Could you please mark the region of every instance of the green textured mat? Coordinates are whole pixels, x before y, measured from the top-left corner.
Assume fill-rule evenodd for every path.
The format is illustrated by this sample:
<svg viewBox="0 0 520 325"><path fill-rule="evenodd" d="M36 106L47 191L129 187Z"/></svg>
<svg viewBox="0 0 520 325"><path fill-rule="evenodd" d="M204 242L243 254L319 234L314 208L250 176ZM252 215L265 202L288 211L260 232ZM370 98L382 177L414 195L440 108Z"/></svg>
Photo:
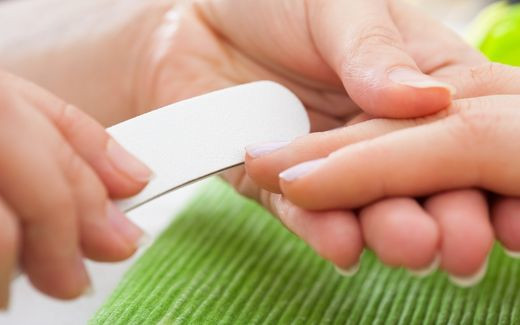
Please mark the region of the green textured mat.
<svg viewBox="0 0 520 325"><path fill-rule="evenodd" d="M438 273L423 279L414 278L401 269L392 269L382 266L370 252L363 256L360 272L351 279L338 276L330 264L316 256L306 245L283 228L275 219L256 204L242 198L221 181L215 180L208 184L129 271L111 297L92 319L91 324L380 324L520 324L520 262L505 256L501 248L495 246L485 280L479 286L469 289L461 289L450 284L445 275Z"/></svg>

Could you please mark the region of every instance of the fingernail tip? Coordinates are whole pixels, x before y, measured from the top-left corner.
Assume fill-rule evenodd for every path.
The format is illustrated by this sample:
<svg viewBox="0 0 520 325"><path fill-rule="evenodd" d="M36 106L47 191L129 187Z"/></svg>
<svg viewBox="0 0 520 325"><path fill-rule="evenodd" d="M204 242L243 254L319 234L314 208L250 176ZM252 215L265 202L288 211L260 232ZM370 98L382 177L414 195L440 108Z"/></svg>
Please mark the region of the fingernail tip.
<svg viewBox="0 0 520 325"><path fill-rule="evenodd" d="M467 288L472 287L480 283L485 276L487 272L487 259L486 261L480 269L473 275L467 277L463 277L452 275L449 276L450 281L454 284L462 288Z"/></svg>
<svg viewBox="0 0 520 325"><path fill-rule="evenodd" d="M298 164L279 173L279 177L285 181L289 182L294 181L306 175L317 168L326 161L327 158L321 158L317 159L308 161Z"/></svg>
<svg viewBox="0 0 520 325"><path fill-rule="evenodd" d="M425 267L426 268L416 270L410 269L407 270L411 275L420 278L426 277L430 275L436 271L437 270L440 263L440 256L437 255L429 266Z"/></svg>
<svg viewBox="0 0 520 325"><path fill-rule="evenodd" d="M359 270L360 266L360 264L359 262L347 269L342 268L336 265L334 266L337 273L345 277L351 277L355 275Z"/></svg>
<svg viewBox="0 0 520 325"><path fill-rule="evenodd" d="M143 231L143 233L139 238L136 243L137 247L142 247L148 245L151 241L151 236L147 233Z"/></svg>
<svg viewBox="0 0 520 325"><path fill-rule="evenodd" d="M516 259L520 259L520 252L510 250L506 249L504 249L505 254L512 258Z"/></svg>
<svg viewBox="0 0 520 325"><path fill-rule="evenodd" d="M256 144L252 144L245 147L245 150L247 154L248 155L252 158L258 158L265 155L273 152L282 148L286 146L291 142L289 141L275 141L271 142L265 142Z"/></svg>
<svg viewBox="0 0 520 325"><path fill-rule="evenodd" d="M108 141L106 145L107 154L109 156L114 167L119 171L130 177L136 181L145 183L150 181L153 171L145 164L132 154L120 144L111 138Z"/></svg>
<svg viewBox="0 0 520 325"><path fill-rule="evenodd" d="M447 83L442 82L430 81L426 81L424 82L401 82L402 85L404 85L415 88L424 89L441 88L445 89L449 92L451 96L455 96L457 92L457 90L454 86Z"/></svg>
<svg viewBox="0 0 520 325"><path fill-rule="evenodd" d="M95 291L91 285L88 285L82 293L82 296L88 297L92 297L95 293Z"/></svg>

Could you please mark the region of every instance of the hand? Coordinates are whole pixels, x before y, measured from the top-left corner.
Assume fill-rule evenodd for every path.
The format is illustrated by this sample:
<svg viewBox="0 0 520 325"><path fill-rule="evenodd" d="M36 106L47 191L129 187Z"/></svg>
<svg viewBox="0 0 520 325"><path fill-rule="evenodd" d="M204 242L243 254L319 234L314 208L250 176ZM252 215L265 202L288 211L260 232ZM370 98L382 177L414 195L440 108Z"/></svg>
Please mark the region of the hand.
<svg viewBox="0 0 520 325"><path fill-rule="evenodd" d="M74 24L76 34L85 38L71 42L69 32L58 53L52 43L45 52L46 64L39 69L33 63L28 69L26 59L10 65L14 71L34 80L75 103L106 124L176 101L216 89L259 79L272 79L288 86L304 101L311 119L313 131L322 131L342 126L362 109L371 115L400 117L420 116L438 111L449 105L453 84L459 97L474 96L495 92L494 83L488 82L489 66L483 57L446 28L400 1L357 1L349 0L284 2L284 6L277 0L255 1L247 0L203 1L172 9L170 1L147 2L144 9L127 8L121 11L121 6L132 1L97 1L96 5L105 7L97 12L119 18L108 20L91 13L81 24ZM306 211L292 205L278 195L259 189L244 173L242 168L225 175L241 192L260 201L323 256L341 268L347 268L355 264L364 245L357 219L349 212L340 210L327 213ZM401 257L397 264L419 269L430 263L427 258L415 259ZM122 22L123 29L106 32L108 22ZM63 78L48 78L49 63ZM56 6L43 5L39 12L47 9L46 16L56 11ZM62 10L64 14L57 18L69 20L73 10ZM433 254L436 243L432 239L425 256ZM39 38L40 50L32 62L40 62L42 55L41 42ZM401 203L394 202L387 211L400 209ZM62 30L56 24L41 31ZM128 20L119 16L129 12L133 13ZM16 55L10 61L20 57L27 59L27 55ZM82 17L88 14L88 9L81 11ZM67 4L60 2L60 9Z"/></svg>
<svg viewBox="0 0 520 325"><path fill-rule="evenodd" d="M458 96L474 96L496 92L495 84L489 83L490 67L484 58L445 27L398 1L380 2L336 1L290 2L288 6L280 6L279 1L236 1L200 2L181 11L170 11L156 32L149 38L148 55L140 85L146 90L138 102L147 104L140 108L156 107L212 90L259 79L275 80L291 88L303 101L309 113L313 131L322 131L342 126L362 109L373 116L419 116L437 111L450 103L450 83L456 86ZM323 257L342 269L354 269L364 246L363 230L357 217L351 211L339 210L324 212L308 211L293 205L275 192L278 187L257 177L254 178L265 190L260 189L240 168L224 175L240 192L261 202L290 229L305 240ZM420 229L421 239L404 236L401 243L394 241L403 233L397 226L384 237L389 256L380 255L387 264L404 266L417 270L427 268L435 259L439 242L438 226L429 219L414 217L418 210L425 215L416 200L391 200L373 213L395 215L397 211L408 211L403 220ZM485 253L449 265L447 256L443 260L444 268L457 275L466 276L474 273L485 260ZM430 77L420 74L401 83L394 83L386 74L402 66L426 72ZM467 201L479 201L480 193L452 193L454 211L466 211ZM327 144L315 148L321 157L333 149ZM480 216L486 212L486 205L473 205ZM335 18L335 12L345 13L345 17ZM409 249L402 254L393 253L403 251L403 244ZM461 255L457 251L452 260ZM482 240L484 248L489 242ZM370 21L365 17L377 17ZM438 200L440 207L445 203Z"/></svg>
<svg viewBox="0 0 520 325"><path fill-rule="evenodd" d="M493 74L484 58L443 26L398 1L385 2L385 6L369 2L339 1L292 2L287 6L280 6L278 1L200 1L179 11L169 12L157 31L152 34L146 51L144 75L139 79L141 88L146 90L140 98L141 111L212 90L258 79L271 79L286 85L302 99L309 113L314 132L342 126L362 109L371 115L400 117L419 116L438 111L450 103L450 83L456 87L458 96L476 96L498 91L486 76ZM295 206L274 192L279 189L254 178L265 190L259 189L240 168L224 175L241 193L256 199L273 212L290 229L305 240L322 256L342 269L354 269L365 244L364 232L356 215L346 210L320 212L305 210ZM389 265L400 265L416 270L427 268L436 259L440 238L437 224L426 218L414 218L417 213L427 214L414 199L389 201L379 209L372 209L373 214L399 215L412 227L418 227L421 237L402 236L402 229L395 227L381 242L389 249L379 256ZM490 240L480 239L484 252L459 259L463 252L456 251L443 257L443 268L458 276L470 276L483 264ZM481 194L475 191L450 194L433 206L443 206L450 200L450 211L466 211L467 202L482 202ZM419 74L395 83L388 75L398 67L407 67L426 72L428 76ZM487 210L485 204L473 204L477 215L485 215ZM327 145L317 148L319 155L327 155ZM335 18L335 12L354 13L347 17ZM279 17L280 24L273 24L273 17ZM471 210L463 215L472 219ZM370 21L365 17L378 17ZM404 238L400 243L395 238Z"/></svg>
<svg viewBox="0 0 520 325"><path fill-rule="evenodd" d="M496 95L455 101L449 109L431 117L412 120L393 120L375 119L344 128L303 137L284 147L257 157L249 157L246 166L249 173L258 183L278 187L288 200L305 209L318 210L361 208L360 219L365 240L385 262L392 263L392 254L410 255L410 247L402 242L411 238L420 247L434 239L437 244L443 268L455 274L461 274L470 267L482 265L491 247L495 234L509 251L520 252L520 224L516 215L520 212L520 171L518 167L520 160L515 140L520 136L520 95ZM520 77L520 69L493 64L495 87L499 87L503 93L520 93L520 88L516 82ZM466 188L482 188L496 194L490 201L492 218L488 217L486 197L473 190L459 191ZM403 209L393 211L385 210L393 200L403 202ZM416 202L406 198L431 195L423 202L424 212ZM307 161L311 155L320 159ZM456 205L464 201L464 209ZM436 238L436 232L440 232L440 240Z"/></svg>
<svg viewBox="0 0 520 325"><path fill-rule="evenodd" d="M9 284L19 261L21 267L36 288L45 293L58 298L73 298L85 292L91 286L83 262L84 257L100 261L117 261L129 257L136 249L142 231L128 220L111 202L109 197L126 197L139 192L148 181L149 170L120 147L99 124L74 107L30 83L0 71L0 225L0 308L7 308Z"/></svg>

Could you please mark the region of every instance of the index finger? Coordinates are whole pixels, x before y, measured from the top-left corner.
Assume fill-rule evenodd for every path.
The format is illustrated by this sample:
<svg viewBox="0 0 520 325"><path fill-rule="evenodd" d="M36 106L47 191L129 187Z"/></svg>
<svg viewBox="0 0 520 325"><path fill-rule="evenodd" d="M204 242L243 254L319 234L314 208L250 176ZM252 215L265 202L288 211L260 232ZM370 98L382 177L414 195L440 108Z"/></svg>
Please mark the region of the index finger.
<svg viewBox="0 0 520 325"><path fill-rule="evenodd" d="M280 182L283 194L294 203L307 209L357 208L378 199L391 196L422 196L445 190L477 186L503 194L520 195L520 190L517 185L520 181L520 174L517 167L520 160L516 146L512 141L518 131L518 109L511 106L519 106L518 96L500 96L485 100L479 99L463 103L474 107L432 123L398 131L370 140L357 143L338 150L326 158L307 162L294 166L280 174ZM480 106L487 100L493 109L484 109Z"/></svg>

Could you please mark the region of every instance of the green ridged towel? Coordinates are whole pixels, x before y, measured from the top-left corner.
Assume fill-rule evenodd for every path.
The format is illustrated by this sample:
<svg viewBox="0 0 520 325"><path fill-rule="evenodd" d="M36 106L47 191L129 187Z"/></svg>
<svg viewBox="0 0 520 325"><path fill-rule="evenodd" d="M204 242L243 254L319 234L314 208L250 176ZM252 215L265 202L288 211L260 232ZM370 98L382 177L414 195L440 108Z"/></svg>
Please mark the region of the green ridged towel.
<svg viewBox="0 0 520 325"><path fill-rule="evenodd" d="M303 242L283 228L277 220L256 204L241 197L221 181L214 180L207 185L131 268L113 294L92 319L90 324L510 324L520 324L520 262L507 257L499 247L495 247L489 263L489 269L483 283L471 289L462 289L450 284L445 275L439 272L424 279L413 278L405 270L388 268L379 263L371 253L364 254L359 274L349 279L338 275L330 264L316 256Z"/></svg>

